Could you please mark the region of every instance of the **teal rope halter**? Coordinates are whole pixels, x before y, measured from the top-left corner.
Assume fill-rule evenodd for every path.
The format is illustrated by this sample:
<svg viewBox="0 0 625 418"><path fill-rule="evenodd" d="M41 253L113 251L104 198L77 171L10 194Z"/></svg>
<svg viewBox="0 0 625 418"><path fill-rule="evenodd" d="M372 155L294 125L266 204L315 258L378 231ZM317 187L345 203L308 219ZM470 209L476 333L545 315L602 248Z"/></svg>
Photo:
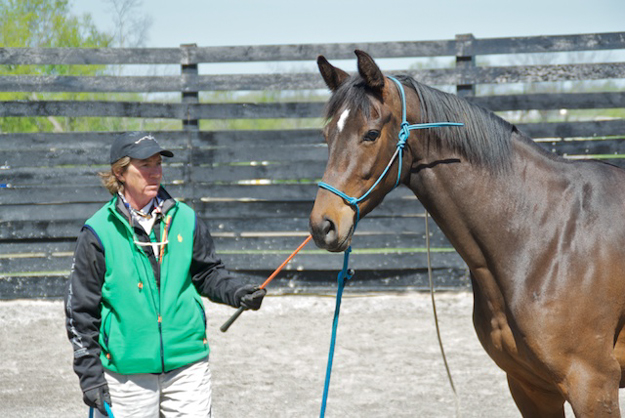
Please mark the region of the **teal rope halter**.
<svg viewBox="0 0 625 418"><path fill-rule="evenodd" d="M366 199L388 173L395 159L398 158L398 173L394 188L398 186L400 181L401 175L403 155L403 150L410 135L411 130L425 129L441 127L460 126L464 126L464 123L448 122L425 123L415 124L409 124L406 119L406 105L404 89L401 83L393 77L387 77L392 80L397 86L401 96L402 106L402 120L395 151L390 161L380 176L372 186L359 198L352 197L332 186L324 182L319 182L318 186L327 190L337 195L342 198L351 206L355 208L356 213L356 217L352 234L355 233L356 228L360 218L360 210L358 204L362 201ZM351 279L354 273L349 267L349 255L352 250L350 245L344 253L344 257L343 268L337 277L338 285L335 310L332 329L332 333L325 380L320 417L324 418L329 388L330 380L340 309L341 302L345 281Z"/></svg>
<svg viewBox="0 0 625 418"><path fill-rule="evenodd" d="M360 219L360 213L358 203L366 199L388 173L396 157L398 157L398 173L394 188L396 188L399 184L401 176L403 151L411 130L426 129L440 127L463 126L463 123L449 122L424 123L416 124L409 124L406 119L406 106L404 89L401 83L393 77L387 77L392 80L397 86L401 96L402 104L402 122L400 126L400 131L398 135L399 140L396 145L396 149L390 161L383 172L374 184L361 197L357 198L352 197L324 182L319 182L318 186L334 193L344 199L349 205L354 207L356 211L356 225Z"/></svg>

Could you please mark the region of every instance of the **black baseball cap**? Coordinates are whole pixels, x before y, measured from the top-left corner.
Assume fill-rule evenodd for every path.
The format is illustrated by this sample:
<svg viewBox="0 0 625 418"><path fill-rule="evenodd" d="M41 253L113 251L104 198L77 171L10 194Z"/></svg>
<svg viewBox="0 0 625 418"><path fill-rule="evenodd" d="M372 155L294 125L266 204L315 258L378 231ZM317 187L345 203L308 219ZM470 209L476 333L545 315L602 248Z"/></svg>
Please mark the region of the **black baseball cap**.
<svg viewBox="0 0 625 418"><path fill-rule="evenodd" d="M170 151L162 148L153 136L145 132L128 132L119 135L114 141L110 150L110 163L112 164L126 156L137 159L146 159L158 153L167 157L172 157L175 155Z"/></svg>

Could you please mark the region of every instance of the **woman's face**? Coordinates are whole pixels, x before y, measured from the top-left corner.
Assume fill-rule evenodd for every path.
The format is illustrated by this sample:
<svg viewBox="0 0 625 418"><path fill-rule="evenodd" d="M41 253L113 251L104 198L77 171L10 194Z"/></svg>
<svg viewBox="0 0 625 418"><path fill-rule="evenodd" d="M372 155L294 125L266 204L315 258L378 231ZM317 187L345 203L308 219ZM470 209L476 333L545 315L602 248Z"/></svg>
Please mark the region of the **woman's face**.
<svg viewBox="0 0 625 418"><path fill-rule="evenodd" d="M141 209L145 206L157 195L162 179L162 155L156 154L146 159L131 159L130 164L123 174L122 172L118 177L124 184L124 195L128 203L135 209Z"/></svg>

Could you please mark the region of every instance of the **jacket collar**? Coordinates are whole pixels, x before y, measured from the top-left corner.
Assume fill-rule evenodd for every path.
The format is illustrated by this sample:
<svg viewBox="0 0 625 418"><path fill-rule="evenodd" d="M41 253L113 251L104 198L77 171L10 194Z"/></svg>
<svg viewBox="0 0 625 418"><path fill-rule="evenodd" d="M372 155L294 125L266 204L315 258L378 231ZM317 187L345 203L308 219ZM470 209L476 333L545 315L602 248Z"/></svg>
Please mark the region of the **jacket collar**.
<svg viewBox="0 0 625 418"><path fill-rule="evenodd" d="M163 200L162 209L162 213L165 214L174 207L175 207L177 203L175 199L161 186L160 187L158 193L158 198ZM125 220L129 223L130 221L130 212L128 208L125 204L123 200L118 195L114 195L115 200L114 207L117 213L121 214Z"/></svg>

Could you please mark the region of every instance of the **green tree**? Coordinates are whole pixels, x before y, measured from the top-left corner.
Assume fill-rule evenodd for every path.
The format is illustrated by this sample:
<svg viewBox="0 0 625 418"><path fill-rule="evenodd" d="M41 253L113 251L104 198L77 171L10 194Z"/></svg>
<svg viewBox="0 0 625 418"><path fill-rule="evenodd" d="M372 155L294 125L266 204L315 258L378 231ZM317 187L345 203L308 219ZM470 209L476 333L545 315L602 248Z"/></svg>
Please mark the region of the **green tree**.
<svg viewBox="0 0 625 418"><path fill-rule="evenodd" d="M0 0L0 47L26 47L30 48L61 47L108 47L112 40L112 36L97 29L89 14L79 17L70 15L68 0ZM0 118L0 132L64 131L82 129L88 121L76 121L71 118L39 117L29 117L27 118ZM65 75L88 76L102 74L106 70L104 66L66 65L0 65L0 75ZM93 99L98 96L81 93L65 93L57 94L30 92L8 92L0 94L0 100L27 100L31 101L53 99L76 100L89 98Z"/></svg>

